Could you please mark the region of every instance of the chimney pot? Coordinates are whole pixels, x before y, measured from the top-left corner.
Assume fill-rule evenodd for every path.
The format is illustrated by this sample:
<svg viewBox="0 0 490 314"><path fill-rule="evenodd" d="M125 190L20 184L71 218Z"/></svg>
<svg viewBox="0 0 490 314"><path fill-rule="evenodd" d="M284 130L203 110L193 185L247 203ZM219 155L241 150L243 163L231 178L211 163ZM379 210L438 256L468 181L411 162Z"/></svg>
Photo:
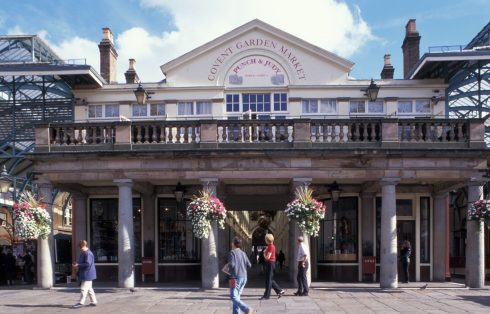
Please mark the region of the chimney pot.
<svg viewBox="0 0 490 314"><path fill-rule="evenodd" d="M390 65L391 65L391 54L385 54L384 57L384 64L385 66Z"/></svg>
<svg viewBox="0 0 490 314"><path fill-rule="evenodd" d="M136 60L132 58L130 59L129 60L129 70L135 70L135 66Z"/></svg>
<svg viewBox="0 0 490 314"><path fill-rule="evenodd" d="M107 40L111 42L111 43L115 43L113 41L113 34L110 28L106 27L102 29L102 32L103 36L102 40Z"/></svg>
<svg viewBox="0 0 490 314"><path fill-rule="evenodd" d="M413 33L418 33L416 29L416 20L414 19L410 19L406 25L406 33L407 35Z"/></svg>

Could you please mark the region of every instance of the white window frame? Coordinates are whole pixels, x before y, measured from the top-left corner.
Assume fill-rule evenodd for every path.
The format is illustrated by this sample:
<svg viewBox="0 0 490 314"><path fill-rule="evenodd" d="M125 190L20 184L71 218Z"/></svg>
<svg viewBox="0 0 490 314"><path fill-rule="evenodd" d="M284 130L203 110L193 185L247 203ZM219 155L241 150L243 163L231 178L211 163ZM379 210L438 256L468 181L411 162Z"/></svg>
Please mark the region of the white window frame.
<svg viewBox="0 0 490 314"><path fill-rule="evenodd" d="M335 99L327 98L303 98L301 102L301 115L304 116L334 116L338 115L338 110L337 103ZM317 112L304 112L304 101L315 102L316 100L317 106ZM326 101L327 102L332 102L334 105L334 111L332 112L322 112L322 103Z"/></svg>
<svg viewBox="0 0 490 314"><path fill-rule="evenodd" d="M120 104L116 103L110 103L106 104L89 104L87 107L87 119L92 120L111 119L119 119L120 115ZM107 106L117 106L118 115L116 116L107 116ZM90 107L100 107L101 109L101 116L90 117Z"/></svg>
<svg viewBox="0 0 490 314"><path fill-rule="evenodd" d="M251 92L234 92L226 93L224 97L224 107L223 111L225 117L235 117L240 114L241 118L239 119L243 119L243 115L244 115L248 112L255 114L258 120L258 115L269 115L271 119L275 119L276 116L282 117L284 116L287 118L289 115L289 110L290 106L289 101L289 94L285 91L258 92L257 92L249 91ZM243 109L243 94L270 94L270 111L260 111L254 112L250 111L244 112ZM274 94L286 94L286 101L287 111L280 111L274 110ZM239 111L227 111L227 102L226 97L229 95L238 95L239 99Z"/></svg>
<svg viewBox="0 0 490 314"><path fill-rule="evenodd" d="M382 100L377 100L373 102L365 100L351 100L349 103L349 115L352 116L384 116L386 113L386 106L384 101ZM353 102L360 103L364 103L365 112L351 112L351 106ZM382 105L382 112L370 112L369 109L369 104L372 103L378 103L379 101Z"/></svg>
<svg viewBox="0 0 490 314"><path fill-rule="evenodd" d="M149 103L142 105L136 103L132 103L134 104L131 104L131 114L132 118L140 119L143 118L164 117L166 117L166 104L164 103ZM146 106L146 115L134 115L133 107L135 106ZM165 112L161 115L152 115L151 110L152 110L152 106L163 106L163 111Z"/></svg>
<svg viewBox="0 0 490 314"><path fill-rule="evenodd" d="M432 115L432 109L430 99L401 99L397 101L397 115L404 116L428 116ZM412 111L410 112L399 112L399 108L398 106L400 102L411 102L412 106ZM417 103L421 103L422 102L426 102L429 106L429 111L427 112L418 112L417 109Z"/></svg>
<svg viewBox="0 0 490 314"><path fill-rule="evenodd" d="M177 117L212 117L213 115L213 111L212 113L213 108L212 101L210 100L183 100L177 102ZM197 103L209 103L211 111L211 113L209 114L197 114ZM179 104L183 104L184 103L192 103L192 113L190 114L179 114Z"/></svg>

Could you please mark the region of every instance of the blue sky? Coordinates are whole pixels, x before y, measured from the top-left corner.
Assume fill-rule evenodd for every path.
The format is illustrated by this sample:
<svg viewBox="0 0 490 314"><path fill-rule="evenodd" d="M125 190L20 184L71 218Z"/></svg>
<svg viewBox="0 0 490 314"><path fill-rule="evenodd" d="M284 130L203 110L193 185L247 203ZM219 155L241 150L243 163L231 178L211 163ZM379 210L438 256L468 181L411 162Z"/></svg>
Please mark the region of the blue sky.
<svg viewBox="0 0 490 314"><path fill-rule="evenodd" d="M383 64L383 55L391 52L396 78L402 78L402 58L401 49L405 25L410 18L415 18L421 37L421 56L431 46L467 44L490 20L490 0L414 0L410 1L392 0L267 0L115 0L3 0L0 9L0 34L40 34L64 58L85 58L98 70L98 51L97 44L100 40L102 27L109 27L113 30L119 55L118 74L121 82L129 58L136 58L138 72L142 81L160 81L163 77L158 66L253 19L258 18L272 25L355 62L351 76L358 78L378 78Z"/></svg>

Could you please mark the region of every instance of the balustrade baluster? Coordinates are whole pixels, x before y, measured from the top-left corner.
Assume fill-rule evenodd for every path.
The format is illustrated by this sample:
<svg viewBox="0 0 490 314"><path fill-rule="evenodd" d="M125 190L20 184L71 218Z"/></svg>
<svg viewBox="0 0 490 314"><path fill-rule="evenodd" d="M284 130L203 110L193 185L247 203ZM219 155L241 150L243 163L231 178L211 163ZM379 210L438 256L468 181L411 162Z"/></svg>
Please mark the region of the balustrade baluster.
<svg viewBox="0 0 490 314"><path fill-rule="evenodd" d="M462 142L464 141L463 130L463 125L462 123L458 123L456 124L457 128L457 140L458 142Z"/></svg>
<svg viewBox="0 0 490 314"><path fill-rule="evenodd" d="M196 127L197 126L194 125L190 126L190 143L196 143Z"/></svg>
<svg viewBox="0 0 490 314"><path fill-rule="evenodd" d="M326 136L324 136L324 141L329 143L333 141L334 135L334 127L331 122L328 122L326 125Z"/></svg>
<svg viewBox="0 0 490 314"><path fill-rule="evenodd" d="M84 142L83 133L82 135L84 128L82 127L78 128L77 127L78 132L77 139L77 144L79 145L84 144Z"/></svg>
<svg viewBox="0 0 490 314"><path fill-rule="evenodd" d="M182 139L181 132L181 125L176 125L176 128L175 143L181 143L181 137Z"/></svg>
<svg viewBox="0 0 490 314"><path fill-rule="evenodd" d="M455 126L456 128L455 124L452 123L448 123L449 129L449 141L454 142L455 140Z"/></svg>

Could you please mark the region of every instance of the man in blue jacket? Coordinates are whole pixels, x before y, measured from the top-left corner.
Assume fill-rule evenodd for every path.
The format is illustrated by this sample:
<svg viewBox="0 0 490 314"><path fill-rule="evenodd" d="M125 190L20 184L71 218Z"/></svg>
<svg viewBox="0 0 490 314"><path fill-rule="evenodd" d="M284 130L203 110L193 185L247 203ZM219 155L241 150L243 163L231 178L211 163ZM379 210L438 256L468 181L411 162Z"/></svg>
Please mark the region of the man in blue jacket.
<svg viewBox="0 0 490 314"><path fill-rule="evenodd" d="M81 283L81 297L79 302L72 307L77 308L83 307L88 293L91 302L89 306L96 306L97 304L96 296L92 287L92 281L96 279L96 271L94 262L94 258L93 254L88 247L86 239L79 242L79 247L81 251L78 261L78 263L73 263L73 267L78 268L78 279Z"/></svg>

